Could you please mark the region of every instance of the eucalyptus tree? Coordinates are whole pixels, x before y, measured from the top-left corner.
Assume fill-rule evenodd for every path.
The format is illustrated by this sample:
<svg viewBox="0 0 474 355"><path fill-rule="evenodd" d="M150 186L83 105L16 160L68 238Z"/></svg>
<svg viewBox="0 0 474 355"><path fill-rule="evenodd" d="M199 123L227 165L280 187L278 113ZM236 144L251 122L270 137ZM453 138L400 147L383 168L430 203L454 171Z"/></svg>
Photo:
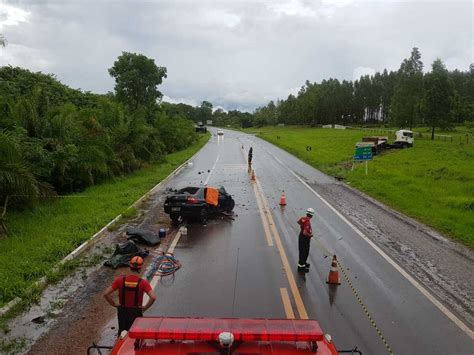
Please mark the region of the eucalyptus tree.
<svg viewBox="0 0 474 355"><path fill-rule="evenodd" d="M418 48L414 47L411 53L411 56L403 61L398 72L399 74L399 79L393 95L390 112L392 121L398 126L412 128L419 117L418 110L423 94L423 64L421 60L421 55Z"/></svg>
<svg viewBox="0 0 474 355"><path fill-rule="evenodd" d="M453 83L444 64L440 59L436 59L432 65L432 71L426 75L426 88L423 103L423 109L427 122L431 128L432 132L431 137L432 141L434 138L435 127L439 127L444 128L449 127L452 123L452 117L453 113L455 92Z"/></svg>

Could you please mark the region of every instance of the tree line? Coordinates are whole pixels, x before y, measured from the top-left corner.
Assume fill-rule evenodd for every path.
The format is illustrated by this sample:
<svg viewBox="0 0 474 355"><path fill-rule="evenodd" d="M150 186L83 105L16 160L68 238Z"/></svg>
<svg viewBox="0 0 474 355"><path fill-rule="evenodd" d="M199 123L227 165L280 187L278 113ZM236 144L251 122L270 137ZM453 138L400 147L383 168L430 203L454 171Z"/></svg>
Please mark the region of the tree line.
<svg viewBox="0 0 474 355"><path fill-rule="evenodd" d="M162 95L158 88L166 76L166 68L157 66L152 59L139 54L123 52L108 71L115 80L115 90L105 95L100 95L73 89L61 83L52 75L31 72L22 68L7 66L0 68L0 218L7 206L18 207L33 204L41 196L70 193L141 168L151 163L163 160L167 154L187 147L197 140L191 115L177 105L160 103Z"/></svg>
<svg viewBox="0 0 474 355"><path fill-rule="evenodd" d="M285 100L270 101L267 105L258 108L251 114L229 112L226 116L215 111L216 123L222 125L236 125L244 127L283 124L312 126L329 124L358 125L370 123L382 124L405 128L411 128L420 125L432 127L432 136L436 127L447 129L467 121L474 122L474 67L472 63L468 71L448 71L442 61L437 59L432 63L431 71L425 74L423 70L423 64L418 48L413 48L410 56L401 63L399 70L378 72L373 75L366 75L355 81L340 80L330 78L319 83L306 81L296 95L291 94Z"/></svg>

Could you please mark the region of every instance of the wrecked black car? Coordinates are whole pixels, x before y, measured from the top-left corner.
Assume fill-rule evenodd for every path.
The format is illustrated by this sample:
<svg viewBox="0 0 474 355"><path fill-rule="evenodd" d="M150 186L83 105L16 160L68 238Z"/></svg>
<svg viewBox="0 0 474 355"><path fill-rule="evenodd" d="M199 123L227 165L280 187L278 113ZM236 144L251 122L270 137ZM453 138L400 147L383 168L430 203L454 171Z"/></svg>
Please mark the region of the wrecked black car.
<svg viewBox="0 0 474 355"><path fill-rule="evenodd" d="M235 203L231 195L227 193L223 186L217 188L204 186L200 187L195 187L190 186L177 190L175 190L166 198L164 206L165 213L169 214L173 222L177 222L181 219L199 219L202 223L206 221L208 217L232 212Z"/></svg>

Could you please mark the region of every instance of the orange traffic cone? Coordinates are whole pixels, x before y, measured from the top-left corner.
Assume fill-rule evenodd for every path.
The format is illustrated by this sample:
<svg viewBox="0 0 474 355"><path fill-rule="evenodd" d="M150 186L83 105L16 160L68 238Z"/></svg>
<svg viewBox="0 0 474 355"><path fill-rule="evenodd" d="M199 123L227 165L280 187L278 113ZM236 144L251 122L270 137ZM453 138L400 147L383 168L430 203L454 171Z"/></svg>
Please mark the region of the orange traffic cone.
<svg viewBox="0 0 474 355"><path fill-rule="evenodd" d="M339 285L341 284L340 282L339 275L337 267L337 260L336 255L334 255L332 261L331 266L328 277L326 283L331 284Z"/></svg>
<svg viewBox="0 0 474 355"><path fill-rule="evenodd" d="M285 206L286 204L286 196L284 191L283 190L280 198L280 203L279 201L280 206Z"/></svg>
<svg viewBox="0 0 474 355"><path fill-rule="evenodd" d="M256 181L256 177L255 172L252 168L252 172L251 179L252 181Z"/></svg>

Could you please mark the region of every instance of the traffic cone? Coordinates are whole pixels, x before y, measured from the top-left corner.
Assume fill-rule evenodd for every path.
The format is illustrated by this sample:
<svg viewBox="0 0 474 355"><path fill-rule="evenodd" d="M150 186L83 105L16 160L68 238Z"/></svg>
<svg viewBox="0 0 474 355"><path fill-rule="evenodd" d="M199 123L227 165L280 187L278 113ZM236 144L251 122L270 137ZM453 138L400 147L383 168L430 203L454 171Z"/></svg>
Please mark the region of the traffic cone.
<svg viewBox="0 0 474 355"><path fill-rule="evenodd" d="M251 178L252 181L256 181L256 177L254 169L252 169L252 173Z"/></svg>
<svg viewBox="0 0 474 355"><path fill-rule="evenodd" d="M280 198L280 203L279 201L280 206L286 206L286 196L284 191L283 190Z"/></svg>
<svg viewBox="0 0 474 355"><path fill-rule="evenodd" d="M328 277L326 283L331 284L339 285L341 284L340 282L339 275L337 267L337 260L336 255L334 255L332 261L331 266Z"/></svg>

